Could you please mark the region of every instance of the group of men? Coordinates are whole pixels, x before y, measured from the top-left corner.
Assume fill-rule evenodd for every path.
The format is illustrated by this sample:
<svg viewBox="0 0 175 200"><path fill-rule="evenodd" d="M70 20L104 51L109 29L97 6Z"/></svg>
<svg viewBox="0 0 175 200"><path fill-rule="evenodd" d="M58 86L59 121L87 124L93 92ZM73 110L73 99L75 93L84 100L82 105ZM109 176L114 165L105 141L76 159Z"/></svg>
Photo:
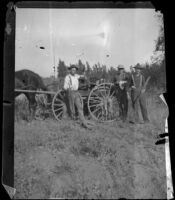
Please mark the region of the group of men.
<svg viewBox="0 0 175 200"><path fill-rule="evenodd" d="M144 122L144 123L148 123L149 121L147 109L146 97L145 90L146 92L146 87L149 79L145 80L144 76L141 73L142 68L138 65L136 65L133 70L133 68L131 68L131 75L129 75L125 72L124 65L123 67L122 65L118 67L118 74L115 78L114 83L116 97L118 101L119 105L119 116L123 121L127 121L128 113L128 100L131 100L134 113L134 115L132 121L134 123L142 123L139 117L139 105L141 110L141 111Z"/></svg>
<svg viewBox="0 0 175 200"><path fill-rule="evenodd" d="M141 73L142 68L138 65L134 66L135 70L131 69L131 73L130 77L125 71L124 66L120 65L118 68L118 73L114 80L113 86L114 92L119 104L119 116L122 121L125 122L127 121L128 113L128 100L131 100L134 113L134 116L133 123L142 123L139 118L139 106L140 106L143 119L145 123L148 123L149 121L146 103L146 97L145 93L147 82L144 77ZM87 127L85 128L90 128L92 124L85 119L83 111L82 99L78 91L79 85L79 80L80 78L84 78L86 79L85 75L78 75L77 72L78 69L76 65L72 65L68 68L70 72L65 78L64 85L63 87L66 92L68 98L70 113L72 118L74 119L75 117L75 108L76 106L78 112L79 118L83 126Z"/></svg>

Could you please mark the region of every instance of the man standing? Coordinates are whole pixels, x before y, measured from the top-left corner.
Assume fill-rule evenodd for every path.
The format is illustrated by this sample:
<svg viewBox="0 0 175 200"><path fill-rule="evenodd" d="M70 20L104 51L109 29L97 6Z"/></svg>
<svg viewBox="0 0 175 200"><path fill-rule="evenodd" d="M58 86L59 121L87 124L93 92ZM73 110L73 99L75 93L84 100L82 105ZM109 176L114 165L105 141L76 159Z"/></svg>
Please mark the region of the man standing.
<svg viewBox="0 0 175 200"><path fill-rule="evenodd" d="M127 118L128 110L128 98L130 98L128 90L129 88L129 79L124 69L124 66L122 65L121 64L118 68L118 76L117 74L115 83L116 87L116 95L119 105L119 117L125 122Z"/></svg>
<svg viewBox="0 0 175 200"><path fill-rule="evenodd" d="M72 118L74 119L75 117L75 106L76 106L79 116L80 119L82 124L83 125L87 128L91 128L88 125L88 124L85 119L83 111L83 107L82 105L80 93L78 92L79 84L79 78L84 77L85 77L84 75L80 75L76 74L77 69L78 69L76 65L72 65L68 68L70 71L70 73L65 77L64 86L65 91L66 89L69 104L70 112Z"/></svg>
<svg viewBox="0 0 175 200"><path fill-rule="evenodd" d="M135 117L135 121L136 123L140 123L139 116L139 106L140 104L141 111L143 118L144 122L147 123L149 122L148 114L147 112L146 101L146 97L145 93L146 87L145 79L143 75L141 73L142 68L141 68L138 63L134 68L135 68L135 72L133 73L132 71L132 81L133 85L131 91L132 106L133 106Z"/></svg>

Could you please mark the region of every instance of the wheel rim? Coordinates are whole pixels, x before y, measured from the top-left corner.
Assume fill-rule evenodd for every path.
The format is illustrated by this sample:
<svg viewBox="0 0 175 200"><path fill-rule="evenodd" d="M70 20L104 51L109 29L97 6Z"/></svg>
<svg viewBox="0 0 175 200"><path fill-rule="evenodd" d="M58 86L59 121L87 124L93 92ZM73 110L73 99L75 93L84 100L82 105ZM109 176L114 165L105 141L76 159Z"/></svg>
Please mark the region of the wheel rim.
<svg viewBox="0 0 175 200"><path fill-rule="evenodd" d="M52 104L52 110L54 115L57 120L61 120L63 116L64 112L65 107L66 109L66 104L64 102L64 95L62 91L60 91L56 93L53 99Z"/></svg>
<svg viewBox="0 0 175 200"><path fill-rule="evenodd" d="M103 83L93 88L90 93L88 99L88 109L90 114L92 118L100 122L110 122L116 120L116 119L118 116L119 109L117 100L115 96L114 97L114 92L111 92L112 83Z"/></svg>

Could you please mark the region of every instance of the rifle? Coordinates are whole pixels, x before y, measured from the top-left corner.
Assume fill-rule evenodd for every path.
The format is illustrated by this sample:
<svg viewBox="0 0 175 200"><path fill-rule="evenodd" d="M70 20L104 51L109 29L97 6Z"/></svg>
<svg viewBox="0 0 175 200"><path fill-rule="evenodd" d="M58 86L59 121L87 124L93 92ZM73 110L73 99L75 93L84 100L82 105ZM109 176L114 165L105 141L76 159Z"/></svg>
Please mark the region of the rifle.
<svg viewBox="0 0 175 200"><path fill-rule="evenodd" d="M137 100L140 96L142 92L142 89L146 89L146 87L151 77L149 76L145 82L144 85L140 91L138 95L134 101L133 104L135 104Z"/></svg>

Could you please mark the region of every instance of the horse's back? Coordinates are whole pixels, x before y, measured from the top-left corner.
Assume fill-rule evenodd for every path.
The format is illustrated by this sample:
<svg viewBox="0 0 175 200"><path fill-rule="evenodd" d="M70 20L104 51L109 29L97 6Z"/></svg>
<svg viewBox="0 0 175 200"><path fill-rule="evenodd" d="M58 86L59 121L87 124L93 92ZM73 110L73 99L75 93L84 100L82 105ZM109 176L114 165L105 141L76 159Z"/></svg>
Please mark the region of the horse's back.
<svg viewBox="0 0 175 200"><path fill-rule="evenodd" d="M46 86L44 84L42 79L39 75L32 71L25 69L17 71L15 73L16 80L17 79L21 82L27 87L28 86L33 88L38 89L46 90Z"/></svg>

